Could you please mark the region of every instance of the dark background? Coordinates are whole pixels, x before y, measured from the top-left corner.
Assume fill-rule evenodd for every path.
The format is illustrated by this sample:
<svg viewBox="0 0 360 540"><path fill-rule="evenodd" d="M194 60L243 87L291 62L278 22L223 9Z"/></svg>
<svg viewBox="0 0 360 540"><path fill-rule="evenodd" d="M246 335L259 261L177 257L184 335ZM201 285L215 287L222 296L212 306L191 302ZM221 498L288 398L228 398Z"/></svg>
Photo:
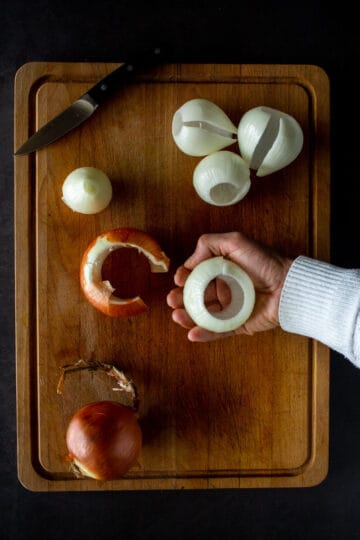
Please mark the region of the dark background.
<svg viewBox="0 0 360 540"><path fill-rule="evenodd" d="M318 64L328 73L331 86L331 261L341 266L360 266L358 213L359 201L359 71L360 49L358 18L344 2L329 7L328 2L225 2L170 2L162 5L157 2L113 0L68 2L0 0L0 280L0 532L0 538L89 539L96 538L235 539L360 538L360 370L336 353L331 354L331 373L330 460L328 477L317 487L300 489L231 490L79 493L32 493L23 488L17 479L16 462L16 443L13 260L13 91L15 71L27 61L122 61L130 55L159 42L168 50L170 62L291 63Z"/></svg>

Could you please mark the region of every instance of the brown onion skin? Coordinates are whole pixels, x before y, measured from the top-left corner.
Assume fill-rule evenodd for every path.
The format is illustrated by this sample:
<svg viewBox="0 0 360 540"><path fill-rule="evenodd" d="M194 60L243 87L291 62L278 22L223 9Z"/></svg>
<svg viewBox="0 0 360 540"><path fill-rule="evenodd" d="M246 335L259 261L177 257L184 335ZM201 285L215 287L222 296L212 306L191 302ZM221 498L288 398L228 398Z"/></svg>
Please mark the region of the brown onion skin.
<svg viewBox="0 0 360 540"><path fill-rule="evenodd" d="M114 401L100 401L87 404L76 412L70 421L66 435L66 441L69 452L68 458L73 462L74 458L99 480L112 480L122 477L131 467L139 455L142 444L142 433L134 411L130 408Z"/></svg>

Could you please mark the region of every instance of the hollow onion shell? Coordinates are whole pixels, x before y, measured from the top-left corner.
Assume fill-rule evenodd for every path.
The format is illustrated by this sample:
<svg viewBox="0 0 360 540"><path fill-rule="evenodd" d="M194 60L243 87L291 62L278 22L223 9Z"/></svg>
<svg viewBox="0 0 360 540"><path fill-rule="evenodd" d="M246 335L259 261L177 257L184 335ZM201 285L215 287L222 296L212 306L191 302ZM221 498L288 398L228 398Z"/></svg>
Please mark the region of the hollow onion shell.
<svg viewBox="0 0 360 540"><path fill-rule="evenodd" d="M211 154L202 159L197 165L194 170L193 177L193 184L196 191L203 201L216 206L228 206L236 203L246 196L251 186L250 177L250 169L242 158L237 154L226 150L222 150Z"/></svg>
<svg viewBox="0 0 360 540"><path fill-rule="evenodd" d="M197 98L186 102L174 113L172 123L172 135L175 142L179 149L190 156L204 156L233 144L236 140L237 132L237 128L222 109L215 104L205 99Z"/></svg>
<svg viewBox="0 0 360 540"><path fill-rule="evenodd" d="M194 322L199 326L213 332L220 333L235 330L245 323L250 316L254 307L255 301L255 290L251 279L245 271L234 263L220 256L204 260L195 267L188 277L185 283L183 294L184 305L187 312ZM231 291L231 302L224 309L218 312L210 313L205 304L205 291L210 282L217 277L222 279L229 287Z"/></svg>
<svg viewBox="0 0 360 540"><path fill-rule="evenodd" d="M296 119L284 112L265 106L261 106L249 110L243 116L240 121L238 128L238 142L240 153L251 169L256 169L256 175L260 177L268 175L289 165L299 154L303 146L303 134L302 129Z"/></svg>
<svg viewBox="0 0 360 540"><path fill-rule="evenodd" d="M133 228L117 228L101 234L90 243L83 255L80 267L80 283L82 291L89 302L97 309L106 315L114 317L125 317L134 316L145 312L148 308L140 296L130 298L120 298L113 294L114 290L110 282L102 279L102 267L108 255L116 249L125 248L134 248L148 258L151 272L157 273L168 271L170 262L157 241L146 232Z"/></svg>

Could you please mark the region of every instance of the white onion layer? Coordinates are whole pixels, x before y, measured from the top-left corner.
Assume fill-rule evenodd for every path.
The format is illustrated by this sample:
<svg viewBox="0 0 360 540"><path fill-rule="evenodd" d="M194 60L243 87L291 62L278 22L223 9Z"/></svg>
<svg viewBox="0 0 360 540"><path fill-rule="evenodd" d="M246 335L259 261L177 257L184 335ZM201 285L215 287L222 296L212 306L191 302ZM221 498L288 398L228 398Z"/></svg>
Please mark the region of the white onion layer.
<svg viewBox="0 0 360 540"><path fill-rule="evenodd" d="M204 156L233 144L237 138L237 129L223 110L215 104L205 99L197 98L184 103L174 114L172 122L172 136L178 148L186 154L192 156Z"/></svg>
<svg viewBox="0 0 360 540"><path fill-rule="evenodd" d="M217 206L228 206L236 203L245 197L249 190L251 185L250 176L250 170L246 163L239 155L229 151L224 150L215 152L204 158L199 162L194 171L193 178L193 184L196 191L201 198L208 203Z"/></svg>
<svg viewBox="0 0 360 540"><path fill-rule="evenodd" d="M252 281L246 272L234 263L220 256L205 260L198 264L190 274L185 283L183 294L184 305L187 312L194 322L199 326L213 332L220 333L231 331L236 329L246 322L252 312L255 302L255 291ZM227 284L231 292L231 301L223 310L213 313L209 312L205 304L205 290L214 278L220 278Z"/></svg>
<svg viewBox="0 0 360 540"><path fill-rule="evenodd" d="M62 186L63 202L74 211L84 214L95 214L100 212L106 208L112 199L112 185L107 175L99 169L92 167L81 167L72 171L66 178Z"/></svg>
<svg viewBox="0 0 360 540"><path fill-rule="evenodd" d="M258 177L265 176L283 168L295 160L303 146L303 133L300 125L293 117L281 111L269 107L261 106L248 110L241 119L238 128L238 141L240 152L244 160L249 164L250 168L256 170Z"/></svg>
<svg viewBox="0 0 360 540"><path fill-rule="evenodd" d="M95 283L100 291L106 291L106 294L109 298L109 302L113 304L121 304L128 303L129 299L124 300L112 294L115 290L108 280L102 280L102 268L106 258L114 251L120 248L133 248L143 255L149 260L151 271L156 272L166 272L168 268L166 262L157 260L152 253L133 243L119 242L110 241L105 237L100 236L89 251L83 269L84 282L88 285ZM133 300L140 299L137 295Z"/></svg>

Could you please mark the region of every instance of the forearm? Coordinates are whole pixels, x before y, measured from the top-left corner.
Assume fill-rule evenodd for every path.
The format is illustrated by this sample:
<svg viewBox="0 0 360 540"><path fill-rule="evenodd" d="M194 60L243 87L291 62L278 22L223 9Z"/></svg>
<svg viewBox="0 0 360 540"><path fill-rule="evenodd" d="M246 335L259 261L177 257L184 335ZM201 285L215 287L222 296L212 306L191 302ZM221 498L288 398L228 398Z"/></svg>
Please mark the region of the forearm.
<svg viewBox="0 0 360 540"><path fill-rule="evenodd" d="M316 339L338 352L342 354L360 368L360 270L347 270L305 257L298 257L290 268L281 295L279 311L279 319L280 325L284 330Z"/></svg>

